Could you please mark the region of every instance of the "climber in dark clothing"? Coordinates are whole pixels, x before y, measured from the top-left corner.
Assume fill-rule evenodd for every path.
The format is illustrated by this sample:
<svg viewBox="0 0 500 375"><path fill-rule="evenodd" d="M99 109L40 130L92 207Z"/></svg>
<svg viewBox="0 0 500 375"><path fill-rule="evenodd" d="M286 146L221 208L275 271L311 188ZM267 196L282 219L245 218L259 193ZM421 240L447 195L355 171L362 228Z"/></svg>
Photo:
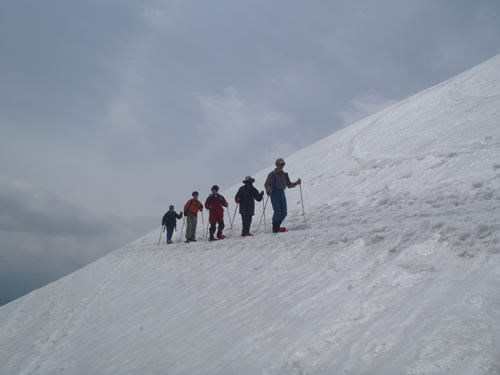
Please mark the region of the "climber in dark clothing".
<svg viewBox="0 0 500 375"><path fill-rule="evenodd" d="M242 219L242 236L254 236L250 233L250 229L255 209L255 200L259 202L263 200L264 192L263 190L260 194L258 191L252 184L256 181L250 176L247 176L242 182L245 184L240 188L235 196L235 202L240 205L239 211L241 215Z"/></svg>
<svg viewBox="0 0 500 375"><path fill-rule="evenodd" d="M176 226L177 219L181 219L182 217L182 213L181 211L178 215L174 210L174 206L170 204L169 209L169 211L163 216L162 223L163 231L167 230L167 244L171 244L172 242L172 236Z"/></svg>

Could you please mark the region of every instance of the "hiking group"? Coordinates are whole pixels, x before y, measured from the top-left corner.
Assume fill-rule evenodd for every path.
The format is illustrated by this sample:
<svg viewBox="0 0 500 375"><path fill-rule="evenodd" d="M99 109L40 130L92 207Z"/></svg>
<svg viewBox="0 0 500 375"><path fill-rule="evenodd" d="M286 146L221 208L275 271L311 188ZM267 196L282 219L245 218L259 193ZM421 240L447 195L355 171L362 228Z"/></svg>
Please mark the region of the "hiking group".
<svg viewBox="0 0 500 375"><path fill-rule="evenodd" d="M209 211L209 241L221 240L225 238L223 231L225 227L224 220L224 208L228 208L228 203L224 197L218 193L219 187L215 184L211 189L211 193L207 198L204 205L198 200L199 193L195 190L192 194L192 198L188 200L184 206L184 211L177 213L173 205L169 205L169 210L162 218L162 232L167 232L166 244L171 244L173 233L176 228L177 220L182 218L184 212L186 226L185 243L196 242L196 231L199 211L201 212L203 222L203 206ZM285 189L294 187L301 184L301 179L291 183L288 173L284 172L285 161L281 157L275 161L275 169L269 173L264 184L265 190L271 201L273 210L272 225L273 233L285 232L287 228L280 226L287 215L287 205ZM255 213L255 201L261 202L265 194L264 191L259 192L252 184L256 181L250 175L243 180L243 185L238 190L234 198L239 210L242 220L242 231L241 236L254 236L250 231L252 220Z"/></svg>

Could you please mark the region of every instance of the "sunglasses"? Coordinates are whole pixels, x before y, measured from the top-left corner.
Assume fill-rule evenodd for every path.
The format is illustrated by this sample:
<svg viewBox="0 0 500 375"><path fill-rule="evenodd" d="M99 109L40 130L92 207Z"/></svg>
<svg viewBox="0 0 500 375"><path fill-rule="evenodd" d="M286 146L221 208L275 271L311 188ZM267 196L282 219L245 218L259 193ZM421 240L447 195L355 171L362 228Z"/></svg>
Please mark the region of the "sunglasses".
<svg viewBox="0 0 500 375"><path fill-rule="evenodd" d="M283 166L286 164L284 163L279 163L276 165Z"/></svg>

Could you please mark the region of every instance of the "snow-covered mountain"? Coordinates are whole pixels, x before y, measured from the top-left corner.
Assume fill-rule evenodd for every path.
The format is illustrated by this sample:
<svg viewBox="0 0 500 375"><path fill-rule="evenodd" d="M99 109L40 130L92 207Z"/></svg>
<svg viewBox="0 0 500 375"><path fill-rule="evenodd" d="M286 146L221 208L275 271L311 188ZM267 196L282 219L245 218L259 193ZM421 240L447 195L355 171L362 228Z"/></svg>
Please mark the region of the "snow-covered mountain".
<svg viewBox="0 0 500 375"><path fill-rule="evenodd" d="M367 118L286 158L290 179L302 178L306 222L303 217L299 188L287 190L289 215L285 222L289 233L269 234L271 208L267 207L266 234L262 227L254 238L241 238L239 214L225 241L184 244L175 233L176 244L158 246L159 228L135 242L62 279L0 308L0 374L327 374L500 374L500 59L499 55L453 78ZM239 184L223 192L230 202L230 216L234 211L233 196ZM254 176L259 190L272 166ZM263 208L258 203L253 228L254 232ZM200 220L198 238L203 239L205 229ZM216 181L206 181L207 189Z"/></svg>

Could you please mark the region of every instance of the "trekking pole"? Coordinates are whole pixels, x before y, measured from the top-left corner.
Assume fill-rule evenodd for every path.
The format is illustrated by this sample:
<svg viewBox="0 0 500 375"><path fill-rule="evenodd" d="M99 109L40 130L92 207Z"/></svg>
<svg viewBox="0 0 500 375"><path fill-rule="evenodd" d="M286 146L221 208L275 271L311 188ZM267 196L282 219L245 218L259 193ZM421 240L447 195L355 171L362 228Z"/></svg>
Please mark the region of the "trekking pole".
<svg viewBox="0 0 500 375"><path fill-rule="evenodd" d="M235 217L239 204L238 202L234 212L232 221L234 224Z"/></svg>
<svg viewBox="0 0 500 375"><path fill-rule="evenodd" d="M258 230L259 230L262 219L263 218L265 214L265 210L268 202L269 200L269 194L268 196L265 203L263 208L263 212L260 219L256 232L258 232Z"/></svg>
<svg viewBox="0 0 500 375"><path fill-rule="evenodd" d="M186 222L185 214L183 217L183 223L180 234L179 235L179 241L182 237L183 230Z"/></svg>
<svg viewBox="0 0 500 375"><path fill-rule="evenodd" d="M158 248L160 245L161 240L163 229L163 225L161 228L160 235L158 243Z"/></svg>
<svg viewBox="0 0 500 375"><path fill-rule="evenodd" d="M264 223L264 232L265 234L267 230L266 225L266 219L265 212L265 208L264 208L263 207L263 213ZM263 206L264 207L264 200L263 201Z"/></svg>
<svg viewBox="0 0 500 375"><path fill-rule="evenodd" d="M301 184L299 184L300 193L301 197L302 208L303 214L304 222L306 222L305 214L304 205L302 191Z"/></svg>
<svg viewBox="0 0 500 375"><path fill-rule="evenodd" d="M231 218L230 214L229 209L230 208L226 207L228 215L228 219L230 220L230 229L232 232L233 228L233 223L231 222Z"/></svg>
<svg viewBox="0 0 500 375"><path fill-rule="evenodd" d="M204 222L204 218L203 211L201 211L202 213L201 217L202 215L202 233L203 235Z"/></svg>

